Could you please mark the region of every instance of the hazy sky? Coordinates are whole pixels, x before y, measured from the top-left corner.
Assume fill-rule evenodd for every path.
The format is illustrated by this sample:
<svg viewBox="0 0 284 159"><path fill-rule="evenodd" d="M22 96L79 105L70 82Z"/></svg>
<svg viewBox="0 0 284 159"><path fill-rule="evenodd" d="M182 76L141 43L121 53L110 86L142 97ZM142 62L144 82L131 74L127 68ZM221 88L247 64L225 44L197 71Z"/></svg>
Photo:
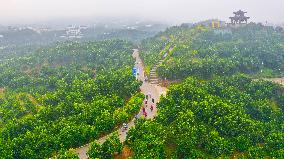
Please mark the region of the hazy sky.
<svg viewBox="0 0 284 159"><path fill-rule="evenodd" d="M154 20L178 22L191 22L213 18L218 18L224 20L228 20L228 16L232 16L232 12L241 9L248 11L248 16L251 16L253 21L265 21L277 23L280 22L284 22L284 0L0 0L0 24L15 23L24 23L22 22L33 23L39 21L54 19L76 17L75 18L97 16L107 16L114 17L123 16L147 18Z"/></svg>

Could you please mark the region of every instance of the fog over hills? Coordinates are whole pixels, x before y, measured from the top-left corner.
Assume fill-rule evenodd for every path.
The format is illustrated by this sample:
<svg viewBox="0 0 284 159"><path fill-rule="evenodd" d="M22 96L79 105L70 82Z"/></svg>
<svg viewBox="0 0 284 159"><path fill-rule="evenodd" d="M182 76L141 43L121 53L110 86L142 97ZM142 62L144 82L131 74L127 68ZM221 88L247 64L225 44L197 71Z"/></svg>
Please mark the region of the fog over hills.
<svg viewBox="0 0 284 159"><path fill-rule="evenodd" d="M284 5L284 1L280 0L261 1L257 0L240 0L236 1L218 0L218 2L210 0L151 0L105 0L59 0L12 0L6 1L2 0L0 3L1 16L0 14L0 24L6 24L6 25L27 23L29 24L50 22L48 21L57 19L58 22L67 19L71 21L80 22L91 21L91 19L101 19L98 17L112 17L129 18L133 17L141 19L160 21L175 23L200 21L212 18L217 18L226 21L233 11L241 9L247 11L252 21L260 22L281 23L283 22L283 18L284 12L282 8Z"/></svg>

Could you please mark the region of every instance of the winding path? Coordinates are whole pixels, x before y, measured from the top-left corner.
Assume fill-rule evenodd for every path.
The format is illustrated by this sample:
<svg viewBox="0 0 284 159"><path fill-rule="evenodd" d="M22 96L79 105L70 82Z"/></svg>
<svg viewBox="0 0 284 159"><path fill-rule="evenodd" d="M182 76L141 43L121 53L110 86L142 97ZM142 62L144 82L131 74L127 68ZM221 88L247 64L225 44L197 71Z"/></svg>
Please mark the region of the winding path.
<svg viewBox="0 0 284 159"><path fill-rule="evenodd" d="M151 96L154 100L155 104L151 103L154 105L154 109L155 110L151 111L149 106L144 108L146 108L147 115L148 113L147 119L150 119L156 116L157 114L156 104L155 103L159 102L160 96L162 95L166 95L167 88L159 86L158 84L154 84L150 83L144 81L144 67L141 59L139 55L139 53L137 49L134 49L133 56L133 57L136 61L135 63L135 67L139 68L139 74L137 78L139 80L144 82L140 88L142 93L146 94L144 95L151 94ZM125 141L127 133L129 129L129 128L134 127L134 119L133 119L128 123L128 127L130 127L126 130L122 130L124 129L122 127L117 130L119 134L120 141L123 142ZM87 154L86 154L89 148L89 144L88 144L76 149L77 154L78 154L80 159L86 159L88 158ZM97 142L101 144L107 139L108 135L98 139ZM138 115L138 117L142 116L142 111L140 111Z"/></svg>

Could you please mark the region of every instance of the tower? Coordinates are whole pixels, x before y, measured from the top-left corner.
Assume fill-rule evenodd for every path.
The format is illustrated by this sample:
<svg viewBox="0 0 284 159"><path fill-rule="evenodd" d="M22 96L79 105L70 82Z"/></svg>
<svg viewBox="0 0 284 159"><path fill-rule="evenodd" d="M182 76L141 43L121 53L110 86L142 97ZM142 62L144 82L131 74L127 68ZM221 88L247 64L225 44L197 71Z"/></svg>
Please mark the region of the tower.
<svg viewBox="0 0 284 159"><path fill-rule="evenodd" d="M247 23L248 19L250 19L250 17L246 17L245 14L248 13L241 10L240 10L236 12L234 12L232 13L236 16L232 17L229 17L231 21L231 24L242 24L243 22Z"/></svg>

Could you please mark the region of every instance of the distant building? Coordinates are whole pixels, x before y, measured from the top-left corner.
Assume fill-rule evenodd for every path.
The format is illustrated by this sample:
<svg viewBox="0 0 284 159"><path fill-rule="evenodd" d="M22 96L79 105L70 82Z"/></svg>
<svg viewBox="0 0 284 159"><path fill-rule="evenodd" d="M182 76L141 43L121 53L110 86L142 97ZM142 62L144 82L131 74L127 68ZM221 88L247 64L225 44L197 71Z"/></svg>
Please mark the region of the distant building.
<svg viewBox="0 0 284 159"><path fill-rule="evenodd" d="M127 29L131 30L135 30L139 27L137 26L128 26Z"/></svg>
<svg viewBox="0 0 284 159"><path fill-rule="evenodd" d="M81 31L82 28L88 28L85 26L80 26L78 27L74 25L69 25L65 30L65 35L60 36L60 37L70 39L79 39L83 37L83 35Z"/></svg>
<svg viewBox="0 0 284 159"><path fill-rule="evenodd" d="M212 28L220 28L220 21L212 21Z"/></svg>
<svg viewBox="0 0 284 159"><path fill-rule="evenodd" d="M244 21L247 25L248 22L248 19L250 19L250 17L246 17L245 14L248 13L241 10L240 10L236 12L233 12L234 16L233 17L229 17L230 21L231 19L231 24L242 24Z"/></svg>
<svg viewBox="0 0 284 159"><path fill-rule="evenodd" d="M206 27L215 28L222 28L226 27L226 23L225 21L221 21L217 19L210 19L212 20L208 20L200 22L195 24L195 26L197 25L201 25Z"/></svg>
<svg viewBox="0 0 284 159"><path fill-rule="evenodd" d="M79 30L84 30L90 28L87 26L82 25L78 27L81 29Z"/></svg>
<svg viewBox="0 0 284 159"><path fill-rule="evenodd" d="M11 26L8 26L8 31L18 31L19 29L19 28Z"/></svg>
<svg viewBox="0 0 284 159"><path fill-rule="evenodd" d="M38 29L37 28L38 32L43 33L41 32L46 32L51 31L51 29L47 27L42 27Z"/></svg>

